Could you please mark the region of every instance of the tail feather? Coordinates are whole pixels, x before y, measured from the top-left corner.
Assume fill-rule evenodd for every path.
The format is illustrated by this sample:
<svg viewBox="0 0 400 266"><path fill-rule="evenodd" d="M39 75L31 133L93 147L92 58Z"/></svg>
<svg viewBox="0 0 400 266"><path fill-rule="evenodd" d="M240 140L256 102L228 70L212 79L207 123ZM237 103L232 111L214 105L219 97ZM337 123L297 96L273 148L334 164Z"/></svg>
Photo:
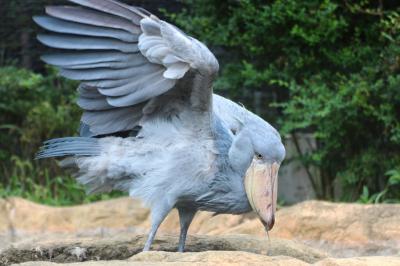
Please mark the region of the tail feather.
<svg viewBox="0 0 400 266"><path fill-rule="evenodd" d="M36 155L36 159L40 159L53 157L74 156L95 156L100 154L101 148L99 144L98 139L82 137L67 137L63 138L53 139L46 141L39 151Z"/></svg>
<svg viewBox="0 0 400 266"><path fill-rule="evenodd" d="M88 194L107 192L114 190L129 191L135 175L125 163L120 163L120 159L124 157L124 144L131 143L128 139L126 143L122 143L123 139L114 137L105 138L73 137L52 139L45 142L36 156L36 159L40 159L54 157L66 157L60 163L60 167L72 169L72 174L80 184L84 185Z"/></svg>
<svg viewBox="0 0 400 266"><path fill-rule="evenodd" d="M56 138L48 140L42 143L46 144L44 145L49 144L56 143L69 142L80 141L84 143L88 143L92 142L93 143L97 143L98 141L99 140L95 138L81 137L64 137L62 138Z"/></svg>

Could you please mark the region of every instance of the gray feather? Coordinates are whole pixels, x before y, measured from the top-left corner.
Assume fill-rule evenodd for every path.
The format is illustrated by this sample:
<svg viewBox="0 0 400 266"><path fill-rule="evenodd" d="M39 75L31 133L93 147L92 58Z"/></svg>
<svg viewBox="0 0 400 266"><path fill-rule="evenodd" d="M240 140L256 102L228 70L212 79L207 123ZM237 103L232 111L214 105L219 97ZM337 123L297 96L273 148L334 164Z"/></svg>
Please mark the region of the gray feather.
<svg viewBox="0 0 400 266"><path fill-rule="evenodd" d="M124 69L132 67L138 67L140 62L130 61L126 61L128 62L103 62L90 64L70 65L62 68L74 70L75 69L79 69L83 70L88 69L107 68L112 69ZM146 62L142 62L142 64L148 63Z"/></svg>
<svg viewBox="0 0 400 266"><path fill-rule="evenodd" d="M131 130L139 121L141 117L141 110L142 106L134 106L136 107L122 108L115 109L104 111L95 111L97 112L90 111L86 111L82 116L81 122L88 125L90 127L90 131L96 132L96 134L106 134L112 132L116 132L120 131Z"/></svg>
<svg viewBox="0 0 400 266"><path fill-rule="evenodd" d="M127 42L138 42L138 35L133 35L123 30L94 26L83 24L71 22L47 16L37 16L33 18L36 23L45 29L55 32L60 33L69 34L84 35L89 36L104 37L115 38Z"/></svg>
<svg viewBox="0 0 400 266"><path fill-rule="evenodd" d="M170 89L175 85L176 81L167 79L163 79L157 83L153 83L142 89L136 92L125 96L119 97L108 97L107 102L111 105L117 107L124 107L137 104L162 94Z"/></svg>
<svg viewBox="0 0 400 266"><path fill-rule="evenodd" d="M103 79L90 81L85 81L85 84L89 86L101 88L111 88L123 86L130 83L136 79L134 78L130 78L126 79L122 79L112 80L113 79L105 80L101 80Z"/></svg>
<svg viewBox="0 0 400 266"><path fill-rule="evenodd" d="M50 47L62 49L92 50L118 50L124 52L137 52L138 48L136 43L128 43L112 39L104 38L83 37L60 35L55 35L39 34L37 37L40 42Z"/></svg>
<svg viewBox="0 0 400 266"><path fill-rule="evenodd" d="M72 70L62 69L60 72L61 75L67 78L75 80L85 80L83 81L89 80L110 79L114 80L119 79L124 79L136 77L159 70L160 70L160 66L147 64L140 67L136 67L116 70L104 68L85 70Z"/></svg>
<svg viewBox="0 0 400 266"><path fill-rule="evenodd" d="M146 19L141 22L141 28L145 34L159 36L161 35L160 26L158 23L153 20L149 19Z"/></svg>
<svg viewBox="0 0 400 266"><path fill-rule="evenodd" d="M96 89L98 88L91 87L84 84L80 84L77 90L79 94L80 97L85 98L93 99L104 98L104 95L100 94L100 92Z"/></svg>
<svg viewBox="0 0 400 266"><path fill-rule="evenodd" d="M79 135L82 137L92 137L96 135L97 134L93 133L90 129L90 126L86 124L81 122L80 124L79 131Z"/></svg>
<svg viewBox="0 0 400 266"><path fill-rule="evenodd" d="M142 33L139 27L129 21L128 20L101 12L79 7L67 6L47 6L46 9L46 13L51 16L65 20L70 21L97 26L113 28L125 30L135 35Z"/></svg>
<svg viewBox="0 0 400 266"><path fill-rule="evenodd" d="M87 98L80 97L77 101L78 106L85 110L107 110L113 108L107 101L106 98L99 98L95 99Z"/></svg>
<svg viewBox="0 0 400 266"><path fill-rule="evenodd" d="M61 138L56 138L48 140L43 142L44 145L47 145L56 143L67 142L74 141L74 140L79 137L65 137ZM85 139L84 142L91 142L95 143L98 141L95 139L87 138L89 139Z"/></svg>
<svg viewBox="0 0 400 266"><path fill-rule="evenodd" d="M66 158L62 160L58 163L59 166L63 168L74 168L75 171L80 170L75 167L77 167L75 158L71 157L67 157L69 158Z"/></svg>
<svg viewBox="0 0 400 266"><path fill-rule="evenodd" d="M115 4L127 9L133 12L139 16L141 18L143 18L147 16L155 16L146 10L140 7L135 6L131 6L115 0L108 0L111 2L115 3ZM140 20L139 23L138 25L140 25Z"/></svg>
<svg viewBox="0 0 400 266"><path fill-rule="evenodd" d="M71 2L94 9L111 14L128 19L137 25L140 25L140 20L144 17L133 12L129 9L118 3L112 1L102 0L68 0Z"/></svg>
<svg viewBox="0 0 400 266"><path fill-rule="evenodd" d="M145 9L141 7L133 7L143 14L147 16L154 16L154 15L150 13L150 12Z"/></svg>
<svg viewBox="0 0 400 266"><path fill-rule="evenodd" d="M63 53L58 53L45 55L40 58L45 62L52 65L65 67L68 66L84 65L101 63L108 62L121 62L134 61L132 62L141 61L145 58L139 53L128 54L116 51L111 52L105 51L91 51L93 52L85 51L87 52Z"/></svg>
<svg viewBox="0 0 400 266"><path fill-rule="evenodd" d="M48 158L50 157L73 156L92 156L99 155L101 151L101 148L97 140L89 138L75 137L70 137L68 138L54 139L43 143L45 144L41 149L36 156L36 159Z"/></svg>
<svg viewBox="0 0 400 266"><path fill-rule="evenodd" d="M163 76L166 78L171 79L179 79L183 77L190 68L189 64L185 63L176 63L168 67L168 69L164 72Z"/></svg>
<svg viewBox="0 0 400 266"><path fill-rule="evenodd" d="M129 83L119 87L111 88L99 89L99 92L104 95L109 96L121 96L129 94L134 93L144 88L149 84L153 84L158 82L164 79L162 75L163 70L157 72L145 75L136 79L132 79L132 82Z"/></svg>

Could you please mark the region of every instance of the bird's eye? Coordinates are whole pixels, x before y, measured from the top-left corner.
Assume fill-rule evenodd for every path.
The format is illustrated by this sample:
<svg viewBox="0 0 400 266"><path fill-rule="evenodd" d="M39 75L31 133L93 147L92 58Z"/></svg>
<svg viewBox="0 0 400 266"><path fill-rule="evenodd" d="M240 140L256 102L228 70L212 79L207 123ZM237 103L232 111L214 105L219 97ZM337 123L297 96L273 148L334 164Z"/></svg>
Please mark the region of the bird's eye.
<svg viewBox="0 0 400 266"><path fill-rule="evenodd" d="M259 158L259 160L263 159L263 156L262 155L257 153L256 156L258 160Z"/></svg>

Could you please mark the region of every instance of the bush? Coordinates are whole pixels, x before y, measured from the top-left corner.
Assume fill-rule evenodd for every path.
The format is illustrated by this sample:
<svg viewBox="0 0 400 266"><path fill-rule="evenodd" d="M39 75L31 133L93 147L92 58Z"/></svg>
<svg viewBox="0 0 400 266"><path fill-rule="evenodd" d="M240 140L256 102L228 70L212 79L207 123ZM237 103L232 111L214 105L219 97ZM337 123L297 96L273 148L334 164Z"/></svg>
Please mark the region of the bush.
<svg viewBox="0 0 400 266"><path fill-rule="evenodd" d="M54 70L50 69L46 77L28 70L11 67L0 68L0 158L1 162L0 173L0 196L21 196L39 202L58 205L62 205L89 201L102 198L98 196L86 197L84 190L81 186L77 185L73 178L60 171L54 160L35 161L34 156L43 141L51 138L58 137L76 135L79 122L80 111L75 102L76 95L75 90L77 83L69 82L57 76Z"/></svg>
<svg viewBox="0 0 400 266"><path fill-rule="evenodd" d="M400 132L398 111L400 107L399 89L400 85L400 75L384 77L375 69L366 69L360 73L341 78L335 85L335 89L328 87L324 81L318 76L302 85L291 84L290 89L292 99L283 105L286 120L283 125L283 132L293 132L301 129L312 128L318 143L318 149L302 158L309 165L317 165L322 171L321 181L315 180L320 197L326 196L333 197L335 180L339 180L343 188L342 199L347 200L355 200L364 186L374 193L384 190L388 179L385 173L395 167L400 165ZM383 199L392 196L400 200L399 189L393 186Z"/></svg>

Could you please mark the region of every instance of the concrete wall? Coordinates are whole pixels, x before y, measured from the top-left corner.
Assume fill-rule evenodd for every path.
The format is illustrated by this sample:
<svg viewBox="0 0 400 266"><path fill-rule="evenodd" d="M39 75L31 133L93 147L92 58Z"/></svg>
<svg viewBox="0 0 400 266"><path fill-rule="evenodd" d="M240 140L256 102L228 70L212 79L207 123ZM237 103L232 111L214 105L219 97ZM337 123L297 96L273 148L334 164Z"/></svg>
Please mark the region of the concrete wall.
<svg viewBox="0 0 400 266"><path fill-rule="evenodd" d="M281 167L278 186L278 196L279 200L287 204L291 204L306 200L315 198L315 193L313 189L309 178L305 168L302 165L300 161L295 158L299 155L296 148L295 143L291 136L287 136L284 141L286 150L286 157L284 162ZM302 153L307 153L316 147L316 141L312 134L296 134L298 144ZM318 176L318 169L310 169L313 176Z"/></svg>

